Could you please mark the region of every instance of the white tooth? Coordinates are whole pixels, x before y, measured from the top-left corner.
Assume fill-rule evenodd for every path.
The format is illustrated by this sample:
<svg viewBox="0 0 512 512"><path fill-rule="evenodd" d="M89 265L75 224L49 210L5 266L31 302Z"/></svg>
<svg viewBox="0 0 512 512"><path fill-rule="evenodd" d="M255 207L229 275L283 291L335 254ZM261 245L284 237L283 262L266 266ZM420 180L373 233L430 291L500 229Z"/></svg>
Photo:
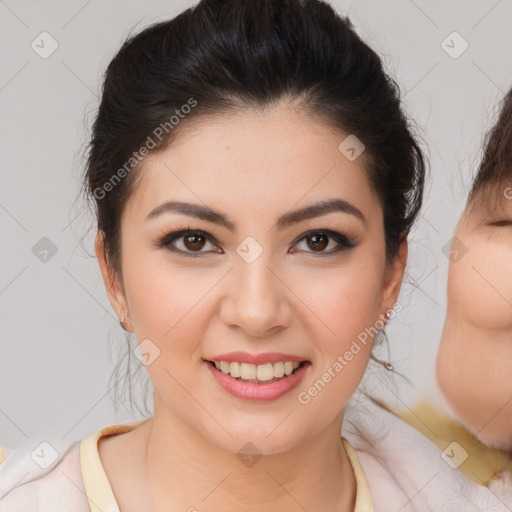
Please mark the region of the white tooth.
<svg viewBox="0 0 512 512"><path fill-rule="evenodd" d="M240 371L242 380L243 379L249 380L252 379L256 379L256 372L257 374L256 366L252 364L242 363L241 362L241 367Z"/></svg>
<svg viewBox="0 0 512 512"><path fill-rule="evenodd" d="M274 376L275 378L279 378L284 376L284 363L282 362L278 362L274 364Z"/></svg>
<svg viewBox="0 0 512 512"><path fill-rule="evenodd" d="M294 367L293 366L293 362L285 362L284 365L284 371L286 375L290 375L293 371Z"/></svg>
<svg viewBox="0 0 512 512"><path fill-rule="evenodd" d="M257 380L264 381L268 381L273 379L274 377L274 371L273 366L270 362L266 364L257 366Z"/></svg>
<svg viewBox="0 0 512 512"><path fill-rule="evenodd" d="M256 365L245 363L220 361L222 362L215 362L215 367L219 370L226 374L230 374L234 378L241 378L247 380L258 380L263 382L272 380L274 378L281 378L285 375L289 375L300 366L300 362L278 362L273 364L269 363L261 365Z"/></svg>
<svg viewBox="0 0 512 512"><path fill-rule="evenodd" d="M240 371L240 363L236 362L231 362L229 366L229 372L231 376L236 378L241 376Z"/></svg>

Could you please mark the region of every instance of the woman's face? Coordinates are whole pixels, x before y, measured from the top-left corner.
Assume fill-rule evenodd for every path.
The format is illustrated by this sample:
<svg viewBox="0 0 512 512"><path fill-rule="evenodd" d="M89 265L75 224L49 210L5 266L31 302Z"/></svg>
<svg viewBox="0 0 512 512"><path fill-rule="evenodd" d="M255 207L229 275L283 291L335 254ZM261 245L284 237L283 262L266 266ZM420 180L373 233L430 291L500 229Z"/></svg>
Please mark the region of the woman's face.
<svg viewBox="0 0 512 512"><path fill-rule="evenodd" d="M382 208L361 165L364 155L352 161L337 148L346 136L290 108L281 107L263 113L250 111L236 116L201 118L179 135L171 149L144 159L140 183L127 203L122 218L122 275L124 287L108 287L109 299L121 319L127 311L155 389L155 414L171 415L220 446L235 452L249 440L263 453L283 451L341 420L345 404L359 383L369 358L373 338L364 330L382 326L383 314L393 307L398 294L407 252L405 242L393 265L386 266ZM274 384L244 383L215 369L210 362L231 359L224 355L235 352L260 357L256 377L268 378L269 363L308 361L297 376L284 377ZM188 229L201 232L171 239L172 233ZM107 276L97 237L97 251L106 284ZM318 204L338 201L337 206L322 212ZM186 207L163 207L169 202L190 204ZM244 362L243 355L233 355L232 361ZM245 367L247 377L254 368L251 364Z"/></svg>
<svg viewBox="0 0 512 512"><path fill-rule="evenodd" d="M493 205L478 199L463 215L455 231L456 245L460 250L458 258L452 259L449 267L447 316L437 361L437 369L440 386L460 419L486 443L508 449L512 449L512 382L510 369L512 364L512 194L507 194L512 188L500 187L493 198Z"/></svg>

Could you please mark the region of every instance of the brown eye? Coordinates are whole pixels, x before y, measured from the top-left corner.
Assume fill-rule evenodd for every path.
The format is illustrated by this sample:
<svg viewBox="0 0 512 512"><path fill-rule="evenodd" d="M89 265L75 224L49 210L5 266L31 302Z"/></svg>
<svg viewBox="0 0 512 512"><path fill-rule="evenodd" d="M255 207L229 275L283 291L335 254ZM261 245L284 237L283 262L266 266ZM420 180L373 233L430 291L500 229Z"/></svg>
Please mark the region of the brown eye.
<svg viewBox="0 0 512 512"><path fill-rule="evenodd" d="M224 252L219 247L214 237L203 231L187 228L169 234L162 238L156 245L161 247L165 247L170 251L185 256L197 257L205 254L220 253ZM350 240L345 236L339 233L329 230L322 230L320 231L311 231L300 238L294 245L300 242L306 245L309 250L305 250L306 253L315 253L319 256L324 256L333 255L356 247L358 244ZM208 243L211 244L212 250L203 250ZM333 241L333 248L328 251L324 251L330 244Z"/></svg>
<svg viewBox="0 0 512 512"><path fill-rule="evenodd" d="M307 235L307 242L311 248L319 251L323 251L327 247L329 242L329 238L328 235L315 233L316 234L311 234Z"/></svg>
<svg viewBox="0 0 512 512"><path fill-rule="evenodd" d="M188 228L176 232L170 233L158 242L159 247L165 247L171 251L182 254L186 256L199 256L207 252L213 252L202 249L209 243L215 251L216 246L215 241L212 236L202 231L193 230Z"/></svg>
<svg viewBox="0 0 512 512"><path fill-rule="evenodd" d="M194 251L201 250L204 246L206 241L204 236L197 234L190 234L192 235L187 235L183 237L183 243L185 247L189 250Z"/></svg>
<svg viewBox="0 0 512 512"><path fill-rule="evenodd" d="M304 252L309 253L315 253L319 256L333 255L356 247L358 244L350 240L345 236L339 233L329 230L320 230L316 231L311 231L301 237L298 241L299 244L304 244L306 248ZM332 247L327 251L324 249L328 248L332 241Z"/></svg>

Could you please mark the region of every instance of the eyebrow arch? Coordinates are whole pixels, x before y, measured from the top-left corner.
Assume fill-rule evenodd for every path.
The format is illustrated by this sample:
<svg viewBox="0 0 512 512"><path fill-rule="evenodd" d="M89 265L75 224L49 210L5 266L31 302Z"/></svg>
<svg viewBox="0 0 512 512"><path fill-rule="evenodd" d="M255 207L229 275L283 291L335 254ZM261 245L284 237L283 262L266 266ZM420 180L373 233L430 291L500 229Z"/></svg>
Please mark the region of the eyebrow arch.
<svg viewBox="0 0 512 512"><path fill-rule="evenodd" d="M314 218L334 212L342 212L355 216L367 225L366 219L361 211L356 207L345 200L339 199L328 199L330 200L321 201L297 210L283 214L278 220L276 224L278 229L283 229L292 225L308 219ZM224 214L202 205L185 202L171 201L167 201L153 209L146 217L146 221L153 219L165 213L174 212L194 217L223 226L233 232L235 231L235 224L229 215Z"/></svg>

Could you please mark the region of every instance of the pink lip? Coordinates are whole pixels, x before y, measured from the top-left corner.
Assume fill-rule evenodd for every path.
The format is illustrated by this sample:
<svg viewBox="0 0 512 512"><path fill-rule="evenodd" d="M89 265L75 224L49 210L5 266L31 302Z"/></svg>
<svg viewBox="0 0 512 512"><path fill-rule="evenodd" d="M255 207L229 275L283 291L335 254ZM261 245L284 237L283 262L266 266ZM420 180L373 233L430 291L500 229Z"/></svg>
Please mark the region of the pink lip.
<svg viewBox="0 0 512 512"><path fill-rule="evenodd" d="M216 380L225 391L238 398L255 401L269 401L277 399L285 395L299 385L311 365L309 362L300 367L292 374L277 381L268 384L248 383L239 381L217 369L209 362L205 361L206 366Z"/></svg>
<svg viewBox="0 0 512 512"><path fill-rule="evenodd" d="M225 361L228 362L237 362L257 365L261 365L269 363L284 362L288 361L297 362L308 361L303 357L280 353L264 353L256 355L252 355L246 352L237 351L239 352L232 352L206 359L210 361L217 362Z"/></svg>

